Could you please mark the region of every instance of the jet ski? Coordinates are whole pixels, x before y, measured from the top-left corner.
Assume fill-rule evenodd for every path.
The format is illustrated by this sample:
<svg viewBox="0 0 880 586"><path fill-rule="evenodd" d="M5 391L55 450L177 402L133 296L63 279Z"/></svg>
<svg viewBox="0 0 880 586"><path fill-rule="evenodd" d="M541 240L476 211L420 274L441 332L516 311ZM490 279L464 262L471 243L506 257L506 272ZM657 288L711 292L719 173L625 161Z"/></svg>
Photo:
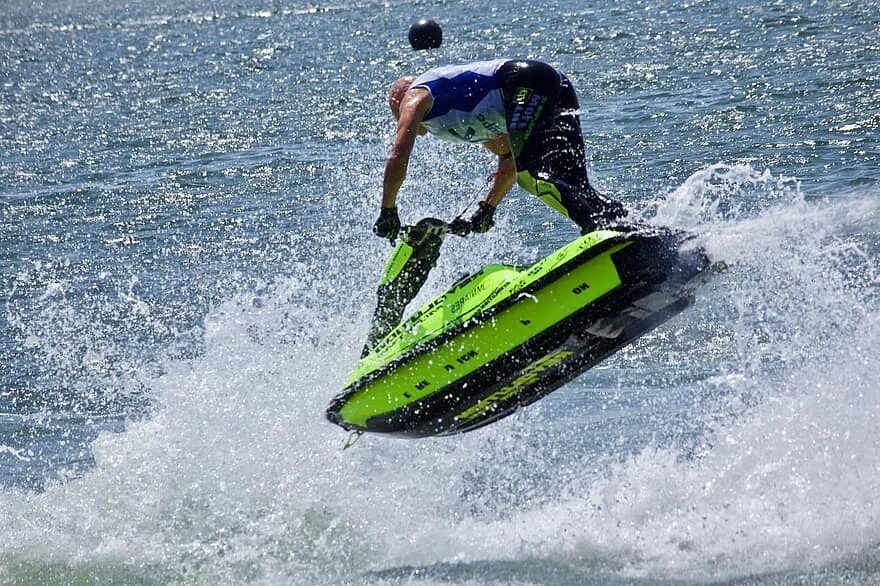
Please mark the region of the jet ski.
<svg viewBox="0 0 880 586"><path fill-rule="evenodd" d="M401 321L406 305L414 298L438 257L444 237L457 226L428 217L404 230L380 285L373 325L361 358L344 387L327 408L327 419L347 430L410 437L443 436L474 430L496 421L552 392L693 304L695 289L713 264L688 234L662 229L645 227L602 229L585 234L527 267L493 263L457 282Z"/></svg>

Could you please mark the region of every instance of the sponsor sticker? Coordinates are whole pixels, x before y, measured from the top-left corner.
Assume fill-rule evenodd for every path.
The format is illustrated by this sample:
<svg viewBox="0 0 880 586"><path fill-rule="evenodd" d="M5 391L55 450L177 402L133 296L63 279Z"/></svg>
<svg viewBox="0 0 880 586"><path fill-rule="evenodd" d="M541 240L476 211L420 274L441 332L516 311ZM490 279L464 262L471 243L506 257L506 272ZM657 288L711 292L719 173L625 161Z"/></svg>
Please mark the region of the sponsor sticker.
<svg viewBox="0 0 880 586"><path fill-rule="evenodd" d="M514 98L514 103L523 105L527 103L533 92L530 88L521 87L517 89Z"/></svg>
<svg viewBox="0 0 880 586"><path fill-rule="evenodd" d="M537 360L530 365L516 378L507 385L499 389L457 415L456 420L473 420L494 409L500 403L510 400L526 387L537 382L543 372L561 363L575 353L565 349L560 349Z"/></svg>
<svg viewBox="0 0 880 586"><path fill-rule="evenodd" d="M509 125L510 130L523 130L528 128L534 124L543 109L546 98L536 94L530 94L528 101L523 103L516 103Z"/></svg>

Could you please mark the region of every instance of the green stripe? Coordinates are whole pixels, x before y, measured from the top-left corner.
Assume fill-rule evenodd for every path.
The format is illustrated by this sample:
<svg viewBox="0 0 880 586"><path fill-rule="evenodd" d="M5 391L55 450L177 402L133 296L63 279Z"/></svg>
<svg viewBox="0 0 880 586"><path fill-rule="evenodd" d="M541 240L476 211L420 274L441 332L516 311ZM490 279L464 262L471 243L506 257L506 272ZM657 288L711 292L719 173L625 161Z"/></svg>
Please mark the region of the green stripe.
<svg viewBox="0 0 880 586"><path fill-rule="evenodd" d="M390 258L386 267L385 273L380 281L380 285L386 285L395 279L400 273L413 253L414 249L402 238L396 246Z"/></svg>
<svg viewBox="0 0 880 586"><path fill-rule="evenodd" d="M557 187L553 184L547 181L535 178L526 169L517 173L517 180L519 185L529 193L536 196L553 209L565 216L570 217L569 213L562 203L562 196Z"/></svg>

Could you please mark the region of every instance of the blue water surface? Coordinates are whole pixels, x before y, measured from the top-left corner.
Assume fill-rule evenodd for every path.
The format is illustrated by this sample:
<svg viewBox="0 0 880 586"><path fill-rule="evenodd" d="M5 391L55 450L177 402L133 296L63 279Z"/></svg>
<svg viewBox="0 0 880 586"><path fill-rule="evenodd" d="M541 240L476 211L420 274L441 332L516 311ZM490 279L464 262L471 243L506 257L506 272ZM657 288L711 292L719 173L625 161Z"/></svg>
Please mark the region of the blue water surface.
<svg viewBox="0 0 880 586"><path fill-rule="evenodd" d="M872 2L526 1L203 2L10 2L0 13L0 444L0 577L2 583L513 584L868 584L879 580L880 515L874 498L880 488L877 255L880 242L880 15ZM386 103L386 87L399 76L442 64L509 56L542 59L567 72L577 88L593 183L645 220L693 231L707 251L730 268L699 293L696 306L578 380L515 416L478 432L440 440L409 441L367 438L343 453L344 433L323 419L325 405L340 389L360 350L389 246L369 232L379 208L382 172L394 128ZM496 228L484 236L449 241L424 296L489 262L529 263L577 235L573 224L517 188L499 208ZM401 218L454 217L484 193L493 158L479 148L419 140L399 200ZM445 44L434 52L412 51L405 38L409 23L426 15L443 23Z"/></svg>

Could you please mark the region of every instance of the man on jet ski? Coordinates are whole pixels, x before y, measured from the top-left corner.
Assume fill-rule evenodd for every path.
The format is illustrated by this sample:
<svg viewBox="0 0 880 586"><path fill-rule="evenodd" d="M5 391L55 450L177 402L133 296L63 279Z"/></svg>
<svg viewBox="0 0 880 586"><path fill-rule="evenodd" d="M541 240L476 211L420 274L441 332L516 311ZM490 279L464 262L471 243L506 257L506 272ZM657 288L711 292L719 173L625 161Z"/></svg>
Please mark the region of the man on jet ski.
<svg viewBox="0 0 880 586"><path fill-rule="evenodd" d="M401 77L390 88L389 105L398 123L396 135L385 169L381 212L373 228L375 235L394 241L401 229L395 199L404 180L416 136L429 132L442 139L481 144L498 157L498 165L487 194L469 221L468 229L484 233L494 225L493 217L496 207L517 182L520 186L575 222L585 233L624 216L627 212L621 204L600 194L590 185L587 176L584 145L579 122L577 97L569 79L550 65L539 61L502 59L434 68L417 77Z"/></svg>

